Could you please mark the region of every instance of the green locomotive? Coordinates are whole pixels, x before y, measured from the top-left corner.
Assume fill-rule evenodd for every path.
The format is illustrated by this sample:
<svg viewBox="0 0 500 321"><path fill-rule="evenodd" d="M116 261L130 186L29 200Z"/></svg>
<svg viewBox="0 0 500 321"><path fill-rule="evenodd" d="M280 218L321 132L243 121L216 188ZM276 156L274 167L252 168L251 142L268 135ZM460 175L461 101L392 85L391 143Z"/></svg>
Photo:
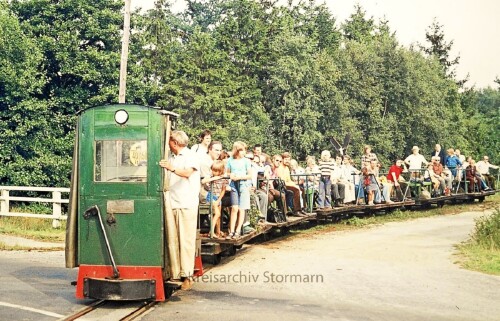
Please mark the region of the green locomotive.
<svg viewBox="0 0 500 321"><path fill-rule="evenodd" d="M79 267L76 289L76 298L87 298L121 300L134 300L147 299L162 301L166 298L165 282L170 279L166 241L164 215L168 207L168 186L164 171L157 163L168 156L168 141L171 128L178 115L160 108L125 104L118 104L89 108L79 113L76 134L71 185L70 206L67 228L66 247L66 266L70 268Z"/></svg>

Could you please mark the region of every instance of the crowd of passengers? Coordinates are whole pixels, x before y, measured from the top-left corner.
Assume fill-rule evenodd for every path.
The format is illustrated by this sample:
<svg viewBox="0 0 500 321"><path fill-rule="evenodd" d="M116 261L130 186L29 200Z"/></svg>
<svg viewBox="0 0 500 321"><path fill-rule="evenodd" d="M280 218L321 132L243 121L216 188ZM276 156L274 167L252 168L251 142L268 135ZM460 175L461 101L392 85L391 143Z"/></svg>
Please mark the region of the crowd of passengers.
<svg viewBox="0 0 500 321"><path fill-rule="evenodd" d="M463 182L468 182L463 186L470 192L487 191L495 186L495 178L490 173L490 169L499 169L490 163L487 155L478 163L471 157L462 156L459 149L449 149L445 152L438 143L428 161L420 152L418 146L413 146L411 154L404 159L396 159L385 175L380 172L381 164L377 156L368 145L364 146L360 169L349 155L332 156L329 150L323 150L317 162L315 156L307 156L305 167L301 167L288 151L271 157L264 152L261 145L255 145L251 151L243 141L234 142L231 151L225 151L220 141L212 141L210 131L204 130L199 137L200 143L192 146L191 150L200 156L201 187L200 202L212 204L213 222L210 235L215 238L238 239L241 233L245 234L253 231L246 214L251 207L251 199L259 212L261 222L266 222L269 208L272 204L288 216L304 217L310 215L313 206L318 212L352 204L365 204L370 205L400 201L411 197L410 184L427 182L431 187L433 197L448 195ZM230 208L229 228L227 233L221 232L220 219L222 207Z"/></svg>

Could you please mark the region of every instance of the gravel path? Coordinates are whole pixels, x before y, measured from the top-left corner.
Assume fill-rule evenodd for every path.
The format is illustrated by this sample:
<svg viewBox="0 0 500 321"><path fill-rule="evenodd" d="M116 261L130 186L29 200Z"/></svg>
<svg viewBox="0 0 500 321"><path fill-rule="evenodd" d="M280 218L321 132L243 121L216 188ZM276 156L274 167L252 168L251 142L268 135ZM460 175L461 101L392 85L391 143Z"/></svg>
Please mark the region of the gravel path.
<svg viewBox="0 0 500 321"><path fill-rule="evenodd" d="M240 255L210 271L196 283L192 291L181 292L169 303L160 305L142 320L168 319L173 320L191 319L216 320L256 320L261 317L267 320L500 320L500 277L464 270L454 263L454 245L467 239L474 226L474 218L484 215L483 211L425 218L412 221L392 223L361 230L310 235L244 248L244 255Z"/></svg>

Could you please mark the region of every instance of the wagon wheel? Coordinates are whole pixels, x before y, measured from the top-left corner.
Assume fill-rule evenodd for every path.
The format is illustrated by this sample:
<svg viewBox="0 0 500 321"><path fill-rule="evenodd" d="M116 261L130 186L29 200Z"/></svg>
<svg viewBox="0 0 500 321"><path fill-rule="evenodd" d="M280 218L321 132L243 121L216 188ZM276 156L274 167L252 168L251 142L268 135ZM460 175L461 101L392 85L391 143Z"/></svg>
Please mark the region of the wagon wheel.
<svg viewBox="0 0 500 321"><path fill-rule="evenodd" d="M227 251L228 255L230 256L234 256L236 253L236 247L234 246L230 246Z"/></svg>
<svg viewBox="0 0 500 321"><path fill-rule="evenodd" d="M165 299L169 299L172 296L176 289L177 288L167 283L164 283L164 289Z"/></svg>
<svg viewBox="0 0 500 321"><path fill-rule="evenodd" d="M218 265L221 261L221 255L219 254L213 254L211 258L211 262L209 262L213 265Z"/></svg>
<svg viewBox="0 0 500 321"><path fill-rule="evenodd" d="M285 226L284 226L280 228L280 235L283 236L287 235L289 233L290 229L289 227Z"/></svg>

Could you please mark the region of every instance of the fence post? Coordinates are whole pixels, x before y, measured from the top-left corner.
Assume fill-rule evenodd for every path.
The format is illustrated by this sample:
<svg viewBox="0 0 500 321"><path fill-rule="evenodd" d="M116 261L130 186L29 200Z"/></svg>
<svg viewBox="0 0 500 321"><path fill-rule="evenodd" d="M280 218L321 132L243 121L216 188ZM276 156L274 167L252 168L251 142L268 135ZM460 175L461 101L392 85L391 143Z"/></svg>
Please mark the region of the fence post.
<svg viewBox="0 0 500 321"><path fill-rule="evenodd" d="M1 191L2 200L0 202L0 214L8 214L10 210L9 197L9 190L3 189Z"/></svg>
<svg viewBox="0 0 500 321"><path fill-rule="evenodd" d="M62 213L61 206L61 192L59 191L54 191L53 193L52 191L53 209L53 214L54 218L52 224L53 228L60 228L61 226L60 218Z"/></svg>

